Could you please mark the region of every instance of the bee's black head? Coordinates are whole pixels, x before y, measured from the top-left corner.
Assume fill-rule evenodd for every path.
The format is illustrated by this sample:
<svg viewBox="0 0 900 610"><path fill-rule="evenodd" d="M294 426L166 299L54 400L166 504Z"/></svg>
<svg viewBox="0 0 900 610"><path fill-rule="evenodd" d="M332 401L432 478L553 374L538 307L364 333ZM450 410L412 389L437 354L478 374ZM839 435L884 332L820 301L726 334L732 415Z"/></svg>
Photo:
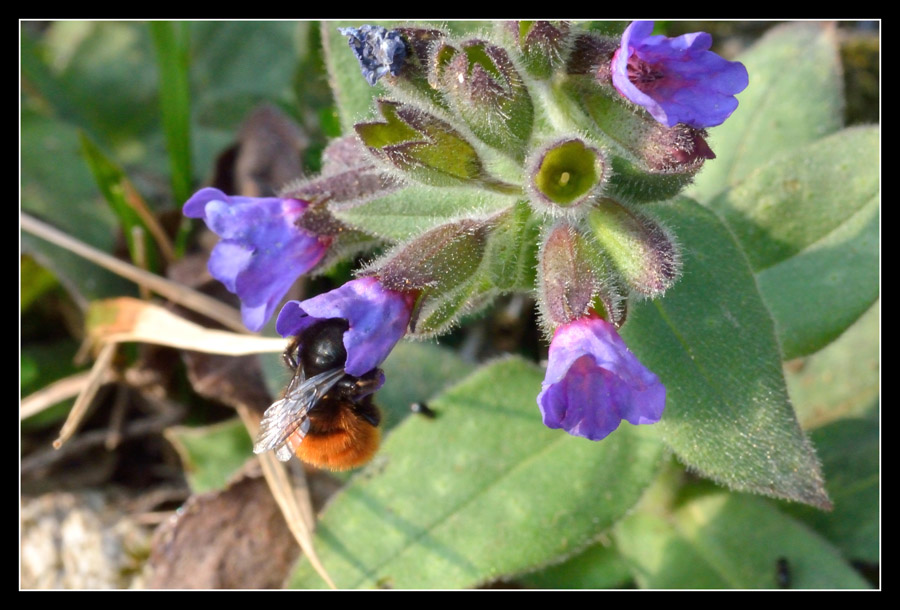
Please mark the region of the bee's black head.
<svg viewBox="0 0 900 610"><path fill-rule="evenodd" d="M342 319L328 319L315 324L304 330L300 335L298 360L308 377L336 368L343 368L346 361L347 355L343 342L343 335L349 328L347 321Z"/></svg>

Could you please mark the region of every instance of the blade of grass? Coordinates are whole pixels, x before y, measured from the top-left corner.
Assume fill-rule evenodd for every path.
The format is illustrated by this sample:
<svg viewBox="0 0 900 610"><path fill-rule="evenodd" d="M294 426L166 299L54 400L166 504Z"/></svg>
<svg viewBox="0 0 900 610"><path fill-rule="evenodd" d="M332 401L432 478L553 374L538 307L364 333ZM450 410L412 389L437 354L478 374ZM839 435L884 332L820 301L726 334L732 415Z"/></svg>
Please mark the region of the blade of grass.
<svg viewBox="0 0 900 610"><path fill-rule="evenodd" d="M185 202L190 197L192 180L190 131L190 98L189 67L190 27L189 22L174 22L153 21L148 24L156 51L159 74L159 90L160 108L170 163L173 194L176 201ZM182 221L176 241L176 249L179 254L184 251L189 225Z"/></svg>
<svg viewBox="0 0 900 610"><path fill-rule="evenodd" d="M116 349L116 344L111 343L104 346L101 350L87 380L60 431L59 437L53 443L53 447L58 450L75 432L87 413L88 409L107 375Z"/></svg>
<svg viewBox="0 0 900 610"><path fill-rule="evenodd" d="M123 169L106 156L95 142L82 130L79 135L83 155L102 194L119 220L126 238L132 261L147 260L147 269L154 270L159 268L156 258L156 252L151 248L140 249L134 238L134 229L138 228L152 235L163 257L170 262L174 259L174 253L168 238L144 200L129 180Z"/></svg>

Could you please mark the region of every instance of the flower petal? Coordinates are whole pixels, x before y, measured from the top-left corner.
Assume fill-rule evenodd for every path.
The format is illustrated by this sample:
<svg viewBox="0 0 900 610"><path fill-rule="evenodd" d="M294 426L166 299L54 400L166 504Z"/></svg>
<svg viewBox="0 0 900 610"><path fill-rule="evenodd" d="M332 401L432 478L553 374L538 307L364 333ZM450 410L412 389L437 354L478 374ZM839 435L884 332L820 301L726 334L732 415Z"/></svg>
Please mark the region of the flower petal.
<svg viewBox="0 0 900 610"><path fill-rule="evenodd" d="M571 434L599 441L616 429L622 419L636 425L654 423L661 418L665 404L665 389L656 375L649 371L629 350L612 325L594 314L574 321L560 327L551 342L548 369L538 401L546 426L553 428L562 428Z"/></svg>
<svg viewBox="0 0 900 610"><path fill-rule="evenodd" d="M294 199L231 197L214 188L204 188L190 198L183 208L185 215L196 218L203 218L209 228L223 239L212 251L208 267L211 274L241 299L243 323L251 330L259 330L273 314L276 307L298 277L314 268L326 253L330 239L319 237L297 227L296 221L308 206L307 202Z"/></svg>
<svg viewBox="0 0 900 610"><path fill-rule="evenodd" d="M412 293L403 293L387 289L374 277L364 277L349 282L334 290L303 301L290 301L284 307L278 317L276 329L283 337L294 336L317 321L324 319L339 318L347 320L349 327L343 340L347 355L345 370L350 375L361 376L379 366L406 332L415 298Z"/></svg>
<svg viewBox="0 0 900 610"><path fill-rule="evenodd" d="M612 81L617 90L631 101L644 107L657 121L671 127L680 122L696 128L710 127L723 123L739 105L734 95L745 89L749 83L747 71L743 64L726 60L709 50L712 40L710 35L702 32L683 35L673 39L662 36L651 36L653 21L635 21L627 28L612 63Z"/></svg>

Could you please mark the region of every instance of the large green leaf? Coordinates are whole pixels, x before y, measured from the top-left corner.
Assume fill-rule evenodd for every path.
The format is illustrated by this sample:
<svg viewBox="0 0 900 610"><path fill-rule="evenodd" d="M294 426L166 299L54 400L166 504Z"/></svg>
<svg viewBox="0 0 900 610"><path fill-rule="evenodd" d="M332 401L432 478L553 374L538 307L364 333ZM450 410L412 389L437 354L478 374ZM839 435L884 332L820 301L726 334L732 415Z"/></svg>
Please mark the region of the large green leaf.
<svg viewBox="0 0 900 610"><path fill-rule="evenodd" d="M654 427L683 463L698 472L732 488L775 496L825 507L829 505L815 453L799 427L787 395L773 323L757 289L751 269L727 228L709 211L684 197L669 205L652 206L656 214L678 234L683 247L683 278L662 298L641 303L631 309L622 336L647 367L658 375L667 388L667 405L662 421Z"/></svg>
<svg viewBox="0 0 900 610"><path fill-rule="evenodd" d="M704 495L683 504L669 521L644 513L636 513L615 529L615 540L622 553L632 564L639 583L647 588L732 588L759 589L792 588L863 589L869 586L841 556L836 548L799 522L785 515L764 499L719 492Z"/></svg>
<svg viewBox="0 0 900 610"><path fill-rule="evenodd" d="M759 169L710 202L710 206L720 214L731 229L746 253L756 273L798 254L839 229L861 210L876 201L880 190L879 171L879 130L871 126L844 130L800 149Z"/></svg>
<svg viewBox="0 0 900 610"><path fill-rule="evenodd" d="M815 352L837 338L875 302L879 295L879 239L880 235L879 202L877 196L835 230L797 255L756 274L759 288L773 316L785 360Z"/></svg>
<svg viewBox="0 0 900 610"><path fill-rule="evenodd" d="M599 444L544 428L535 401L543 375L537 368L517 359L506 359L485 367L429 403L439 413L436 419L409 418L394 430L371 466L354 479L330 505L317 526L315 543L320 559L340 588L467 588L503 576L535 569L581 549L629 511L658 469L662 449L645 427L624 426ZM325 585L305 561L299 566L289 584L296 587L321 587Z"/></svg>
<svg viewBox="0 0 900 610"><path fill-rule="evenodd" d="M846 419L834 422L812 432L811 437L819 449L829 493L835 504L834 512L826 513L795 505L787 506L786 510L809 524L844 552L848 558L878 563L880 557L879 536L880 531L879 502L880 483L879 460L880 435L878 421L855 419Z"/></svg>
<svg viewBox="0 0 900 610"><path fill-rule="evenodd" d="M710 143L717 156L698 176L688 194L704 202L726 187L735 183L776 156L801 147L841 128L843 111L842 74L837 49L834 25L805 22L788 24L774 28L738 59L746 65L749 75L749 87L738 95L739 107L725 123L711 130Z"/></svg>
<svg viewBox="0 0 900 610"><path fill-rule="evenodd" d="M473 214L487 215L512 206L518 201L515 196L505 195L476 188L460 187L437 188L424 185L410 185L401 190L363 205L347 209L334 209L334 215L344 222L366 233L394 241L402 241L416 236L433 227Z"/></svg>
<svg viewBox="0 0 900 610"><path fill-rule="evenodd" d="M715 565L677 531L671 523L659 516L644 512L637 512L621 522L614 530L617 546L630 567L636 581L641 588L656 589L676 589L680 588L703 589L728 589L731 585L724 575L719 573Z"/></svg>
<svg viewBox="0 0 900 610"><path fill-rule="evenodd" d="M760 289L773 315L785 359L813 353L838 336L874 302L879 292L879 133L878 128L855 128L842 131L800 149L755 171L739 184L721 194L709 203L724 218L745 250L758 277Z"/></svg>
<svg viewBox="0 0 900 610"><path fill-rule="evenodd" d="M427 343L404 342L396 346L382 366L386 377L386 382L376 396L377 403L385 416L382 422L385 430L389 430L411 413L410 407L413 403L425 401L473 371L474 365L464 361L454 351Z"/></svg>
<svg viewBox="0 0 900 610"><path fill-rule="evenodd" d="M858 417L871 417L877 415L880 371L880 311L877 303L840 337L824 349L807 358L790 362L785 365L788 388L796 409L799 420L805 429L817 428L838 419Z"/></svg>
<svg viewBox="0 0 900 610"><path fill-rule="evenodd" d="M158 128L157 100L158 86L151 41L144 24L112 21L93 22L79 21L59 21L53 22L41 40L46 51L45 58L54 82L43 82L51 89L60 88L66 93L63 99L51 94L49 99L62 118L76 121L103 144L127 153L133 162L141 161L147 151L144 140L148 134Z"/></svg>
<svg viewBox="0 0 900 610"><path fill-rule="evenodd" d="M517 582L522 582L530 587L548 589L584 589L617 588L627 584L631 579L631 573L628 565L608 539L606 544L600 543L589 547L584 551L562 563L546 568L540 571L517 578Z"/></svg>

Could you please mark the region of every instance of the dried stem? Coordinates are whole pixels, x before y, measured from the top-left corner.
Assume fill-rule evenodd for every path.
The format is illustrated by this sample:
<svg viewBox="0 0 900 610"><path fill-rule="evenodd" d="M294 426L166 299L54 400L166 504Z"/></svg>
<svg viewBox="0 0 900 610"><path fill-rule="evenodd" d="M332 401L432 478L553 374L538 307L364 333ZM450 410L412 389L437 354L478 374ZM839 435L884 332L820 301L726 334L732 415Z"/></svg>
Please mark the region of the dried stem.
<svg viewBox="0 0 900 610"><path fill-rule="evenodd" d="M109 374L109 368L117 347L113 342L103 347L91 371L88 379L71 410L60 432L58 439L53 442L53 447L58 450L75 432L83 420L97 392L101 386L105 377Z"/></svg>
<svg viewBox="0 0 900 610"><path fill-rule="evenodd" d="M312 531L314 523L313 511L308 488L305 484L305 477L301 476L303 483L296 491L291 484L285 465L278 461L272 452L265 452L258 457L268 485L284 517L289 528L312 566L332 590L337 588L318 558L312 543ZM244 407L238 407L238 411L252 437L257 437L259 417Z"/></svg>
<svg viewBox="0 0 900 610"><path fill-rule="evenodd" d="M22 212L20 216L22 229L78 255L114 273L150 289L169 300L207 316L237 332L247 333L237 310L223 303L187 287L136 267L92 247Z"/></svg>

